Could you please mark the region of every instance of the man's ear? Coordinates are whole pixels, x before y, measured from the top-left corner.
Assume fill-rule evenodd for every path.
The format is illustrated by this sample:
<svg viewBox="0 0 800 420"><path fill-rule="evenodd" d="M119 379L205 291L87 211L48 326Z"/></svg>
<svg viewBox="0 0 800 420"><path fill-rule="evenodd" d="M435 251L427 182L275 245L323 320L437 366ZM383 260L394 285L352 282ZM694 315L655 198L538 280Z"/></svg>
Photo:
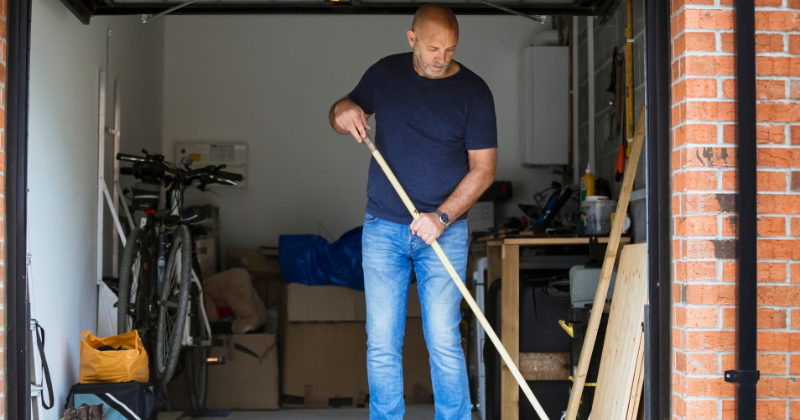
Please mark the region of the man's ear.
<svg viewBox="0 0 800 420"><path fill-rule="evenodd" d="M416 35L412 28L407 31L407 33L408 41L411 47L414 48L416 41Z"/></svg>

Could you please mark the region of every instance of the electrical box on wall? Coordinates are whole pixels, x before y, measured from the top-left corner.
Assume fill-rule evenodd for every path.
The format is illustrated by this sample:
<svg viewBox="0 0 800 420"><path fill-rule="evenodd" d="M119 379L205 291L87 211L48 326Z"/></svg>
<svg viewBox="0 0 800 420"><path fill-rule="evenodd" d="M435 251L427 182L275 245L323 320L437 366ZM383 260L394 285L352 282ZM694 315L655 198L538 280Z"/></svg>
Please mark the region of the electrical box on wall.
<svg viewBox="0 0 800 420"><path fill-rule="evenodd" d="M568 137L569 86L568 47L556 46L532 46L525 49L523 54L522 95L522 166L548 166L568 164L568 145L570 141Z"/></svg>
<svg viewBox="0 0 800 420"><path fill-rule="evenodd" d="M199 168L211 165L217 166L222 164L226 165L224 171L243 175L244 179L238 183L240 187L246 187L248 180L247 169L248 151L247 144L243 142L196 142L183 141L175 143L175 163L178 163L185 155L193 160L192 168ZM231 186L227 186L220 184L213 184L208 187L235 188Z"/></svg>

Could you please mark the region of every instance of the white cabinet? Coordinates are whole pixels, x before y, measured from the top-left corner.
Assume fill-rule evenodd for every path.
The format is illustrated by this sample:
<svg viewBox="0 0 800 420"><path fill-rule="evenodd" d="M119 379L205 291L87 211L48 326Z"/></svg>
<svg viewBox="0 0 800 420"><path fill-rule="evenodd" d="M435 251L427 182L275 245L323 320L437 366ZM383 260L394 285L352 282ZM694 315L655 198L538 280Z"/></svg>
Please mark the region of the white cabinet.
<svg viewBox="0 0 800 420"><path fill-rule="evenodd" d="M539 166L566 165L568 161L568 122L569 90L568 47L558 46L532 46L525 49L523 54L522 95L522 166Z"/></svg>

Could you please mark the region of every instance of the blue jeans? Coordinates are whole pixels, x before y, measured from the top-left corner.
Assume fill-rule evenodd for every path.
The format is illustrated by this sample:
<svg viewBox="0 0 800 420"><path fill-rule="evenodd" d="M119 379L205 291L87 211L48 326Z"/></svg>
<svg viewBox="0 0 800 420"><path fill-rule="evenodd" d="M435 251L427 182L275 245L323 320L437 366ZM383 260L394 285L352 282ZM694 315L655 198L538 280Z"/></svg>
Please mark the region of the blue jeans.
<svg viewBox="0 0 800 420"><path fill-rule="evenodd" d="M423 330L429 353L436 415L436 420L470 420L471 406L466 369L459 328L461 294L431 246L412 233L409 226L390 222L366 214L362 238L367 314L368 349L367 356L370 399L370 419L402 419L405 411L403 392L402 352L408 298L412 269L416 273L423 320ZM453 222L437 240L463 280L465 276L467 260L467 221Z"/></svg>

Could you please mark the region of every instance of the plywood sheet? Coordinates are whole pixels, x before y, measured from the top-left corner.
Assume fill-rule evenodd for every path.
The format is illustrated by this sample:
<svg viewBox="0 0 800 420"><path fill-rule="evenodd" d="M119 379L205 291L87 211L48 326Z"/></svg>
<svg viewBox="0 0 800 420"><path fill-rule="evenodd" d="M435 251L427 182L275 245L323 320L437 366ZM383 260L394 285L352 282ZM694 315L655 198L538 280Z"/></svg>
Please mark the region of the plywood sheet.
<svg viewBox="0 0 800 420"><path fill-rule="evenodd" d="M647 244L625 245L622 252L601 361L591 419L596 420L617 420L631 418L634 414L639 391L634 389L641 386L642 374L643 339L642 326L647 288Z"/></svg>

